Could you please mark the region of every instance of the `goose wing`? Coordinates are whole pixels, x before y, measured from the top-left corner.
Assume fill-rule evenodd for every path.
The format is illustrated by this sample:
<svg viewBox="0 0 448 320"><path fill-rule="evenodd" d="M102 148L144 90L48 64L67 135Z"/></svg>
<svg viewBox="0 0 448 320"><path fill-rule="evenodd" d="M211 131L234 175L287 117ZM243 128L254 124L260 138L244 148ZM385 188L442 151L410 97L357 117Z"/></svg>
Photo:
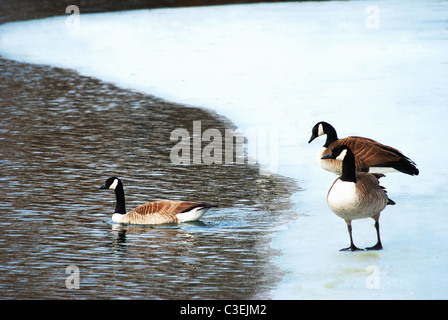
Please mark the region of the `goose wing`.
<svg viewBox="0 0 448 320"><path fill-rule="evenodd" d="M162 201L156 201L147 203L136 208L132 210L138 214L144 215L148 215L156 213L162 213L177 214L185 211L191 209L200 205L200 203L189 201L160 200Z"/></svg>
<svg viewBox="0 0 448 320"><path fill-rule="evenodd" d="M162 222L167 223L173 223L178 222L177 214L190 210L198 206L202 206L200 203L188 201L161 200L147 203L140 206L134 209L128 213L129 217L129 220L135 223L149 224Z"/></svg>
<svg viewBox="0 0 448 320"><path fill-rule="evenodd" d="M379 179L386 176L384 174L374 173L373 174L369 173L357 173L357 180L358 178L357 186L360 190L361 194L367 195L365 197L370 197L372 202L381 201L386 201L386 205L393 205L396 203L388 197L386 188L380 184Z"/></svg>
<svg viewBox="0 0 448 320"><path fill-rule="evenodd" d="M380 143L374 140L367 138L355 136L340 139L334 142L331 146L332 148L337 145L347 145L352 150L355 155L355 162L357 170L360 171L367 172L372 167L390 167L407 174L414 175L418 175L419 171L416 167L415 163L398 150Z"/></svg>

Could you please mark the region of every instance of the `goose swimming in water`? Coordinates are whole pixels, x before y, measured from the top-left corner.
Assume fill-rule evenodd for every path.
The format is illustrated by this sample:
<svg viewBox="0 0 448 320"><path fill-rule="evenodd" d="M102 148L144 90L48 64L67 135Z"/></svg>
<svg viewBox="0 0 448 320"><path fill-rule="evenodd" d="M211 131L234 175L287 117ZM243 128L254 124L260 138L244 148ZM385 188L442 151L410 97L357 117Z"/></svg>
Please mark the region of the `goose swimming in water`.
<svg viewBox="0 0 448 320"><path fill-rule="evenodd" d="M98 190L107 189L115 190L116 200L116 205L115 210L112 216L112 221L117 223L134 224L153 224L176 223L199 220L211 207L216 207L216 206L203 203L188 201L180 201L166 200L150 202L142 205L126 213L125 204L125 199L123 185L120 179L116 177L109 177L106 181Z"/></svg>
<svg viewBox="0 0 448 320"><path fill-rule="evenodd" d="M336 131L328 122L319 122L312 128L312 135L309 141L310 144L316 138L323 135L328 135L325 143L318 153L318 161L322 168L340 175L342 174L342 162L334 159L326 160L321 160L322 156L328 154L335 147L339 145L347 145L355 155L356 163L356 170L360 172L382 173L383 172L396 170L409 175L418 175L419 173L415 163L396 149L385 145L371 139L357 136L350 136L339 140Z"/></svg>
<svg viewBox="0 0 448 320"><path fill-rule="evenodd" d="M344 219L346 222L350 238L350 246L340 251L351 250L351 251L362 250L356 247L353 242L352 233L351 221L356 219L371 218L375 219L375 225L377 236L377 243L373 247L365 248L368 250L379 250L383 248L380 237L379 221L380 213L385 209L386 205L395 205L394 201L388 198L386 191L379 183L379 179L385 175L379 174L374 174L362 172L356 172L355 167L355 157L350 148L344 145L339 145L332 149L330 153L322 157L322 161L334 160L338 160L342 162L342 175L334 181L327 195L327 202L330 209L338 216Z"/></svg>

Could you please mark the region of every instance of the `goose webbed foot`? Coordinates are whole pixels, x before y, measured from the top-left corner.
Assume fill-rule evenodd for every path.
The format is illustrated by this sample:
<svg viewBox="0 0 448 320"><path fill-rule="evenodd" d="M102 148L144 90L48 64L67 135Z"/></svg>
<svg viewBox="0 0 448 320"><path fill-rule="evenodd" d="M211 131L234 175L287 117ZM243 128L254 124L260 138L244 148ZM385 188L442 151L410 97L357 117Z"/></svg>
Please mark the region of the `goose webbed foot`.
<svg viewBox="0 0 448 320"><path fill-rule="evenodd" d="M350 247L344 248L339 250L342 251L353 251L351 252L358 251L363 251L365 250L357 247L353 244L351 244Z"/></svg>
<svg viewBox="0 0 448 320"><path fill-rule="evenodd" d="M383 248L381 242L378 242L377 244L371 247L364 248L367 250L382 250Z"/></svg>

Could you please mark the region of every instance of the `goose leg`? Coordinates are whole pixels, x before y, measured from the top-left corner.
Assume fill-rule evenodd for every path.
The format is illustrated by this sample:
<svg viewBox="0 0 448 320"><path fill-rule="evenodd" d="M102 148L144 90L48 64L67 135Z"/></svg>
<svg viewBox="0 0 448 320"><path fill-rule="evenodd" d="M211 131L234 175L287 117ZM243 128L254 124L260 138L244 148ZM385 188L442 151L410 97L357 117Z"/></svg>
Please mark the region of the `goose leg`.
<svg viewBox="0 0 448 320"><path fill-rule="evenodd" d="M342 251L363 251L365 250L356 247L353 242L352 233L351 221L350 220L346 220L348 232L349 232L350 240L350 247L344 248L339 250Z"/></svg>
<svg viewBox="0 0 448 320"><path fill-rule="evenodd" d="M366 250L379 250L383 249L380 237L379 222L379 215L376 219L375 217L375 226L377 234L377 242L374 246L366 248Z"/></svg>

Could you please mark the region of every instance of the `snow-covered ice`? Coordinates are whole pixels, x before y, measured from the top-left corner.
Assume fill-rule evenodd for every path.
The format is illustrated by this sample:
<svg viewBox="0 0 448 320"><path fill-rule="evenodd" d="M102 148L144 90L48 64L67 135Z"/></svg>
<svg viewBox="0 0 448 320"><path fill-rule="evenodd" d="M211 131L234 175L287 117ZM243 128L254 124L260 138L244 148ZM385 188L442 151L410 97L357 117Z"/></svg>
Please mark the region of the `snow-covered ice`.
<svg viewBox="0 0 448 320"><path fill-rule="evenodd" d="M180 103L213 109L230 119L244 131L263 130L276 139L273 143L278 159L272 170L295 179L303 189L292 196L298 217L274 236L272 247L282 251L275 262L288 273L272 294L273 299L444 299L448 298L448 212L446 152L448 109L448 1L393 1L380 0L258 4L130 11L101 14L83 14L79 16L79 28L67 28L67 16L0 25L0 54L6 58L73 69L81 73ZM417 163L421 173L416 178L394 172L381 180L396 206L386 208L380 220L384 250L377 252L346 253L337 251L349 243L344 221L334 215L326 205L325 196L335 176L318 167L315 157L324 139L318 139L308 145L312 126L321 119L332 123L340 136L362 135L398 148ZM372 220L353 222L354 240L359 247L373 245L376 239Z"/></svg>

